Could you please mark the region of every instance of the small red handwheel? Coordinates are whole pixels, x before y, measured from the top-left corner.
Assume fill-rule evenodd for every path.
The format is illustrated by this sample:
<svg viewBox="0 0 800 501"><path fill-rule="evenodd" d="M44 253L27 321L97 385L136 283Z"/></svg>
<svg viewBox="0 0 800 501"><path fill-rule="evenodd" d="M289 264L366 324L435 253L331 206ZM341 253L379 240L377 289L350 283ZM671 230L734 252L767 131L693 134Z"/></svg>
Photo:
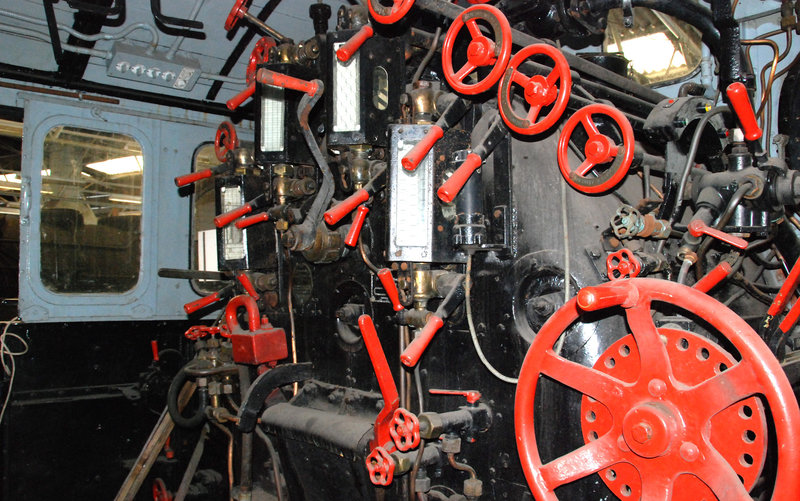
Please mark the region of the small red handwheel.
<svg viewBox="0 0 800 501"><path fill-rule="evenodd" d="M172 501L174 496L168 491L164 482L161 478L155 478L152 485L152 489L153 497L154 501Z"/></svg>
<svg viewBox="0 0 800 501"><path fill-rule="evenodd" d="M393 0L393 4L391 7L382 5L379 0L368 0L368 6L370 14L375 20L382 24L393 24L403 18L414 4L414 0Z"/></svg>
<svg viewBox="0 0 800 501"><path fill-rule="evenodd" d="M591 104L579 110L566 122L559 138L557 157L559 167L566 181L574 188L584 193L594 194L608 191L617 185L626 175L634 157L634 139L633 130L627 118L616 108L602 104ZM574 130L580 122L589 136L584 148L586 159L574 170L570 167L568 158L569 142ZM619 146L610 138L600 132L593 119L593 115L603 115L609 117L621 131L623 145ZM614 161L604 172L594 177L587 175L594 167Z"/></svg>
<svg viewBox="0 0 800 501"><path fill-rule="evenodd" d="M641 263L631 250L626 248L623 248L618 251L609 254L606 261L608 278L612 281L628 278L632 278L638 276L641 271Z"/></svg>
<svg viewBox="0 0 800 501"><path fill-rule="evenodd" d="M554 489L598 472L622 499L653 501L684 499L704 499L703 492L709 492L719 500L750 500L748 490L760 475L768 442L778 444L772 501L791 501L800 493L800 477L793 471L800 458L800 410L784 371L763 341L740 316L701 291L669 281L645 278L635 278L584 288L545 323L532 343L521 368L515 402L515 426L519 456L530 489L538 501L557 501ZM543 375L585 395L581 421L586 444L543 465L536 440L534 406L538 382ZM607 349L592 368L569 360L553 351L556 340L582 318L581 312L622 307L628 326L617 342ZM738 352L738 359L707 337L677 329L655 327L650 308L654 302L683 310L689 318L701 318L709 330ZM768 439L765 417L770 415L775 436ZM620 485L619 477L630 481Z"/></svg>
<svg viewBox="0 0 800 501"><path fill-rule="evenodd" d="M259 65L268 62L269 58L269 50L277 45L274 39L270 37L262 37L256 44L250 56L250 57L246 72L246 80L248 85L254 83L258 64Z"/></svg>
<svg viewBox="0 0 800 501"><path fill-rule="evenodd" d="M389 453L384 448L379 446L374 449L366 458L365 462L371 481L374 485L387 486L392 483L395 468L395 464Z"/></svg>
<svg viewBox="0 0 800 501"><path fill-rule="evenodd" d="M233 124L228 121L223 121L217 129L215 140L215 154L218 160L222 162L226 161L226 156L228 152L233 150L239 146L239 141Z"/></svg>
<svg viewBox="0 0 800 501"><path fill-rule="evenodd" d="M250 0L236 0L236 1L227 18L224 26L226 31L230 31L235 27L239 20L243 18L248 9L247 3L248 4Z"/></svg>
<svg viewBox="0 0 800 501"><path fill-rule="evenodd" d="M416 448L419 444L421 439L419 431L419 421L415 415L403 408L397 408L394 413L389 430L391 436L398 450L404 452Z"/></svg>
<svg viewBox="0 0 800 501"><path fill-rule="evenodd" d="M542 132L551 127L563 114L570 96L572 83L569 65L560 50L547 44L534 44L524 48L512 57L498 89L498 102L501 115L511 130L523 134L530 135ZM527 76L518 70L519 66L528 59L539 54L547 55L554 63L554 68L546 76L540 75ZM516 114L512 108L511 87L515 83L523 88L525 100L529 106L528 114L523 117ZM550 105L554 105L547 115L537 122L542 108Z"/></svg>
<svg viewBox="0 0 800 501"><path fill-rule="evenodd" d="M445 76L448 83L455 91L472 96L486 91L500 79L509 61L512 43L512 39L510 26L504 14L498 9L489 5L475 5L463 11L453 22L447 32L442 49L442 63ZM466 25L472 39L469 44L467 51L467 62L456 72L453 67L453 51L455 42L459 32ZM492 66L490 72L481 80L472 84L468 84L463 81L477 69L485 66ZM486 37L482 32L477 20L482 20L488 23L493 31L493 39Z"/></svg>

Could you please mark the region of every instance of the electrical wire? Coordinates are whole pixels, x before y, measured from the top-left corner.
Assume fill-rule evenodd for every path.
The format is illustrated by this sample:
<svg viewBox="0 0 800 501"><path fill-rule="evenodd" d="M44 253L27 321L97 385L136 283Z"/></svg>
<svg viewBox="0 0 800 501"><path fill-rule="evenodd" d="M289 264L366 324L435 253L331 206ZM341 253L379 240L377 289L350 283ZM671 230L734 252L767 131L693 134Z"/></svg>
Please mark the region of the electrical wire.
<svg viewBox="0 0 800 501"><path fill-rule="evenodd" d="M19 318L17 317L9 321L3 322L5 324L0 339L0 362L6 375L9 377L9 383L6 390L6 394L0 415L0 423L1 423L8 405L13 388L16 371L15 357L23 355L27 353L29 349L27 342L20 336L15 333L8 332L9 326L19 324ZM10 348L6 340L9 336L16 339L23 347L21 350L15 351ZM8 364L6 361L7 356L9 360Z"/></svg>
<svg viewBox="0 0 800 501"><path fill-rule="evenodd" d="M471 281L472 253L467 255L466 274L464 286L465 290L465 300L467 321L472 341L477 354L482 363L491 374L502 381L513 384L517 383L519 379L509 377L502 374L496 369L492 365L486 358L479 344L473 320L470 297Z"/></svg>

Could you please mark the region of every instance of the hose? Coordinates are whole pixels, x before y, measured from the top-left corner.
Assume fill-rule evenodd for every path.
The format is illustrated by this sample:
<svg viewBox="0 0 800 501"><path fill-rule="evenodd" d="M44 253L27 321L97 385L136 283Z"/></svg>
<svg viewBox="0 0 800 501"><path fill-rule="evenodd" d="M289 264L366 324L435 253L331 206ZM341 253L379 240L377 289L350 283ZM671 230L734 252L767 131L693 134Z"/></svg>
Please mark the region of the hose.
<svg viewBox="0 0 800 501"><path fill-rule="evenodd" d="M178 396L182 387L188 378L184 366L176 375L172 381L168 390L167 397L167 409L174 423L180 427L187 428L195 428L201 425L205 420L205 410L207 403L208 391L206 387L198 387L198 396L199 400L196 412L191 417L184 417L181 413L178 406Z"/></svg>

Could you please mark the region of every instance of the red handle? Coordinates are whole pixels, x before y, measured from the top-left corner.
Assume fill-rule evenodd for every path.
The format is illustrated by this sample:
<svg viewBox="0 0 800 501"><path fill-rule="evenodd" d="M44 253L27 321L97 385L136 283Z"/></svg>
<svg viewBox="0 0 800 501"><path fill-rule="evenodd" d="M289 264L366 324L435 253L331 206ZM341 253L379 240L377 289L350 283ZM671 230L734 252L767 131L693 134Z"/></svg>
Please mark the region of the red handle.
<svg viewBox="0 0 800 501"><path fill-rule="evenodd" d="M176 187L182 187L191 184L200 180L205 179L211 177L213 173L211 169L206 169L199 171L195 172L181 176L176 177L174 180Z"/></svg>
<svg viewBox="0 0 800 501"><path fill-rule="evenodd" d="M389 298L393 305L393 309L396 311L402 311L404 308L399 299L399 294L390 269L386 268L383 268L377 272L378 277L384 288Z"/></svg>
<svg viewBox="0 0 800 501"><path fill-rule="evenodd" d="M464 396L469 404L473 404L478 402L482 396L480 392L476 390L450 390L436 389L432 389L428 391L430 394L441 395L445 395Z"/></svg>
<svg viewBox="0 0 800 501"><path fill-rule="evenodd" d="M722 262L694 284L693 288L705 293L709 291L724 279L725 279L730 272L732 268L730 264L726 262Z"/></svg>
<svg viewBox="0 0 800 501"><path fill-rule="evenodd" d="M444 324L444 322L439 316L431 315L426 324L421 331L415 338L406 348L401 355L400 359L403 364L408 367L412 367L416 365L429 344L433 337Z"/></svg>
<svg viewBox="0 0 800 501"><path fill-rule="evenodd" d="M256 78L259 83L300 91L312 95L316 93L318 89L318 84L312 81L307 81L269 70L265 68L258 69Z"/></svg>
<svg viewBox="0 0 800 501"><path fill-rule="evenodd" d="M755 115L746 87L740 82L734 82L727 87L726 92L730 102L738 118L744 132L745 138L751 141L759 139L762 135L762 131L758 126Z"/></svg>
<svg viewBox="0 0 800 501"><path fill-rule="evenodd" d="M577 295L577 307L584 311L595 311L616 306L622 306L624 309L635 305L638 300L638 292L636 288L630 285L630 281L617 281L608 283L601 286L593 287L595 286L586 287L580 290Z"/></svg>
<svg viewBox="0 0 800 501"><path fill-rule="evenodd" d="M259 296L248 276L244 273L237 275L237 279L240 283L249 296L257 300Z"/></svg>
<svg viewBox="0 0 800 501"><path fill-rule="evenodd" d="M773 301L766 314L773 317L781 312L785 306L785 302L793 295L800 279L800 258L798 258Z"/></svg>
<svg viewBox="0 0 800 501"><path fill-rule="evenodd" d="M324 213L324 220L329 226L337 223L344 217L351 212L358 206L368 200L370 196L368 192L364 189L360 189L341 202Z"/></svg>
<svg viewBox="0 0 800 501"><path fill-rule="evenodd" d="M245 5L249 0L237 0L231 10L227 18L224 26L227 32L233 29L241 18L247 13L247 6Z"/></svg>
<svg viewBox="0 0 800 501"><path fill-rule="evenodd" d="M374 32L370 25L365 25L357 32L344 44L336 51L337 58L342 62L347 62L358 50L364 42L373 36Z"/></svg>
<svg viewBox="0 0 800 501"><path fill-rule="evenodd" d="M236 219L249 213L253 210L251 204L245 204L232 210L217 216L214 219L215 227L220 228L226 226Z"/></svg>
<svg viewBox="0 0 800 501"><path fill-rule="evenodd" d="M704 234L710 236L740 249L744 249L748 246L748 242L742 238L736 237L717 229L710 227L700 220L694 220L689 223L688 228L689 233L694 237L698 237Z"/></svg>
<svg viewBox="0 0 800 501"><path fill-rule="evenodd" d="M365 205L360 205L357 210L350 228L344 241L345 245L352 247L356 247L361 229L369 210Z"/></svg>
<svg viewBox="0 0 800 501"><path fill-rule="evenodd" d="M483 161L480 156L474 153L470 153L467 158L447 180L442 185L437 192L438 197L443 201L447 203L452 202L455 197L460 191L469 179L474 171L481 166Z"/></svg>
<svg viewBox="0 0 800 501"><path fill-rule="evenodd" d="M255 215L244 218L236 221L235 226L240 229L243 229L250 226L260 222L265 222L269 220L269 214L266 212L262 212Z"/></svg>
<svg viewBox="0 0 800 501"><path fill-rule="evenodd" d="M159 360L159 353L158 342L155 340L151 340L150 344L153 357L153 361L158 362Z"/></svg>
<svg viewBox="0 0 800 501"><path fill-rule="evenodd" d="M226 102L226 106L232 111L236 109L248 99L255 93L255 83L251 83L242 91Z"/></svg>
<svg viewBox="0 0 800 501"><path fill-rule="evenodd" d="M369 315L361 315L358 320L358 324L374 370L376 375L381 393L384 399L385 407L392 414L399 404L399 397L395 383L393 379L391 370L382 347L376 330L373 321Z"/></svg>
<svg viewBox="0 0 800 501"><path fill-rule="evenodd" d="M225 319L228 332L232 333L238 324L237 314L240 307L245 307L247 314L248 328L250 332L255 332L261 328L261 319L256 301L252 297L244 295L239 295L232 298L225 307Z"/></svg>
<svg viewBox="0 0 800 501"><path fill-rule="evenodd" d="M197 311L222 299L220 294L217 292L210 295L196 300L191 302L184 305L184 310L187 314L191 314Z"/></svg>
<svg viewBox="0 0 800 501"><path fill-rule="evenodd" d="M444 132L442 128L435 124L416 145L402 158L401 163L406 170L413 171L417 168L420 163L432 148L437 141L443 137Z"/></svg>

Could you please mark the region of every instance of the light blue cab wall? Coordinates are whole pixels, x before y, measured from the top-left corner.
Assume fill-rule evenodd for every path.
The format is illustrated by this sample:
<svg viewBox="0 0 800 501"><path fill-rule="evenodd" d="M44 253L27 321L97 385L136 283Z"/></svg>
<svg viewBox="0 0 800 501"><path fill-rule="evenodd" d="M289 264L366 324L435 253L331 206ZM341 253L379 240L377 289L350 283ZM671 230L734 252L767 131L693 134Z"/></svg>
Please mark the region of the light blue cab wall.
<svg viewBox="0 0 800 501"><path fill-rule="evenodd" d="M199 297L187 280L158 278L158 268L175 268L188 269L190 265L190 197L180 197L173 181L174 177L190 171L194 152L198 145L213 139L221 117L198 114L194 116L184 111L153 106L151 110L137 102L141 108L61 100L39 95L27 94L20 96L24 103L24 128L20 222L19 314L24 322L140 320L186 319L182 305ZM132 135L142 146L144 162L142 187L141 256L139 280L135 288L123 293L57 293L45 287L41 280L40 249L41 168L43 161L43 142L49 130L61 124Z"/></svg>

